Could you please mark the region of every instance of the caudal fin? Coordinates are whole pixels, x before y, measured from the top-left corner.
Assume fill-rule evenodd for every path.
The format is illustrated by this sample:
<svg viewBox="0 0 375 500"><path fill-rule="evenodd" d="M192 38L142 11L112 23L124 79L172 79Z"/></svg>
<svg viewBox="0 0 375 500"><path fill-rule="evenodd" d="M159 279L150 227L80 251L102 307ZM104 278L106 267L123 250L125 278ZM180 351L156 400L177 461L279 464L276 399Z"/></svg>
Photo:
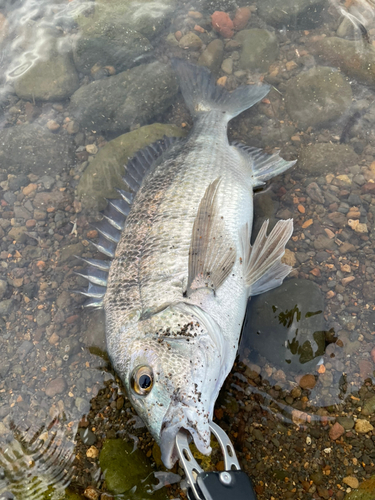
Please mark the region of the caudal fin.
<svg viewBox="0 0 375 500"><path fill-rule="evenodd" d="M226 113L228 121L250 107L257 103L267 95L270 89L270 85L263 85L259 86L255 85L242 86L230 93L221 86L217 85L214 77L207 68L195 65L179 59L172 59L172 67L177 73L182 94L189 109L192 115L196 117L203 113L216 110Z"/></svg>

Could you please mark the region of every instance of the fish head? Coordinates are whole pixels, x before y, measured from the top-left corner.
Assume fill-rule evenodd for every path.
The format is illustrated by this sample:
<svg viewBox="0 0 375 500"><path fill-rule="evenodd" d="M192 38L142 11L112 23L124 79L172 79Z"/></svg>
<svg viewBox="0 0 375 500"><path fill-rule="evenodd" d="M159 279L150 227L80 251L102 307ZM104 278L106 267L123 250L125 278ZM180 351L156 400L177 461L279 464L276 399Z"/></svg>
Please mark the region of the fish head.
<svg viewBox="0 0 375 500"><path fill-rule="evenodd" d="M222 371L222 351L213 338L211 329L216 326L205 324L201 318L186 315L175 309L166 311L159 315L137 324L138 332L127 345L125 352L126 359L116 369L125 383L131 401L138 414L142 419L161 448L163 462L167 468L172 468L178 457L175 446L175 437L182 428L191 435L197 448L202 454L209 455L211 451L209 422L212 418L213 408L223 380ZM143 330L143 335L139 336L139 329Z"/></svg>

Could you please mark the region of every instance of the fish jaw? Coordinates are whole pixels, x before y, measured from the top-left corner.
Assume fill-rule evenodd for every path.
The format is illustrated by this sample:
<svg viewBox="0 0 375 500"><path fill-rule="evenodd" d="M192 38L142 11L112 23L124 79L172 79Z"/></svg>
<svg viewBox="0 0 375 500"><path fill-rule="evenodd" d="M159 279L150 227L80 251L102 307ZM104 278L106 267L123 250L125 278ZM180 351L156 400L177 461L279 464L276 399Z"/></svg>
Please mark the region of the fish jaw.
<svg viewBox="0 0 375 500"><path fill-rule="evenodd" d="M210 455L212 449L210 445L210 438L211 432L209 426L209 414L203 411L203 404L201 409L197 409L196 402L194 407L190 406L176 406L172 403L164 418L161 431L159 444L161 451L161 458L166 467L170 470L179 458L176 447L176 436L180 430L187 431L192 437L195 445L200 453L204 455Z"/></svg>

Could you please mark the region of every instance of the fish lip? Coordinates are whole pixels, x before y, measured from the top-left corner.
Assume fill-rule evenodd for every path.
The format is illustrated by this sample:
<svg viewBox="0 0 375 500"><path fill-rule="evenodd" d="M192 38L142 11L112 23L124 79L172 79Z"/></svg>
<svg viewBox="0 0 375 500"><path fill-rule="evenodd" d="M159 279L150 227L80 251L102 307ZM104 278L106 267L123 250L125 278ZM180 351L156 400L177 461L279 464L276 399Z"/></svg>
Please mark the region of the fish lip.
<svg viewBox="0 0 375 500"><path fill-rule="evenodd" d="M160 439L161 458L167 469L172 468L179 458L179 456L176 445L176 435L182 430L186 431L192 438L192 440L200 453L207 455L211 454L212 449L210 445L210 431L208 422L201 422L200 426L194 424L186 413L186 410L173 415L172 419L168 420L164 419L161 430ZM199 431L198 427L202 428Z"/></svg>

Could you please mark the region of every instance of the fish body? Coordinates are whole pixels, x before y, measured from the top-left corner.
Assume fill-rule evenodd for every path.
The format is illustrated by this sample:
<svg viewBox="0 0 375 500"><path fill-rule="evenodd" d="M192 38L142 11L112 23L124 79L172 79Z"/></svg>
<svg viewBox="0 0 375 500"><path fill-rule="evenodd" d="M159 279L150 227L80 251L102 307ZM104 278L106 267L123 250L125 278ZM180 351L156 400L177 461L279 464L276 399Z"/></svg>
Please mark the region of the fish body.
<svg viewBox="0 0 375 500"><path fill-rule="evenodd" d="M107 346L109 355L115 369L127 387L132 403L161 447L163 461L167 467L172 467L177 458L174 443L177 432L183 427L191 434L198 449L206 455L211 452L209 423L219 391L234 362L248 298L280 284L291 269L280 261L292 231L292 221L280 221L267 239L266 234L267 225L263 226L254 246L250 247L250 230L253 220L252 190L269 178L289 168L295 162L286 162L277 155L265 155L259 150L228 142L227 125L230 119L257 102L267 94L268 86L243 87L230 94L218 87L207 70L177 60L175 65L183 95L196 121L188 138L158 150L152 159L137 159L149 171L138 182L140 186L131 205L110 266L104 295L100 303L105 308ZM138 175L133 167L133 176Z"/></svg>

